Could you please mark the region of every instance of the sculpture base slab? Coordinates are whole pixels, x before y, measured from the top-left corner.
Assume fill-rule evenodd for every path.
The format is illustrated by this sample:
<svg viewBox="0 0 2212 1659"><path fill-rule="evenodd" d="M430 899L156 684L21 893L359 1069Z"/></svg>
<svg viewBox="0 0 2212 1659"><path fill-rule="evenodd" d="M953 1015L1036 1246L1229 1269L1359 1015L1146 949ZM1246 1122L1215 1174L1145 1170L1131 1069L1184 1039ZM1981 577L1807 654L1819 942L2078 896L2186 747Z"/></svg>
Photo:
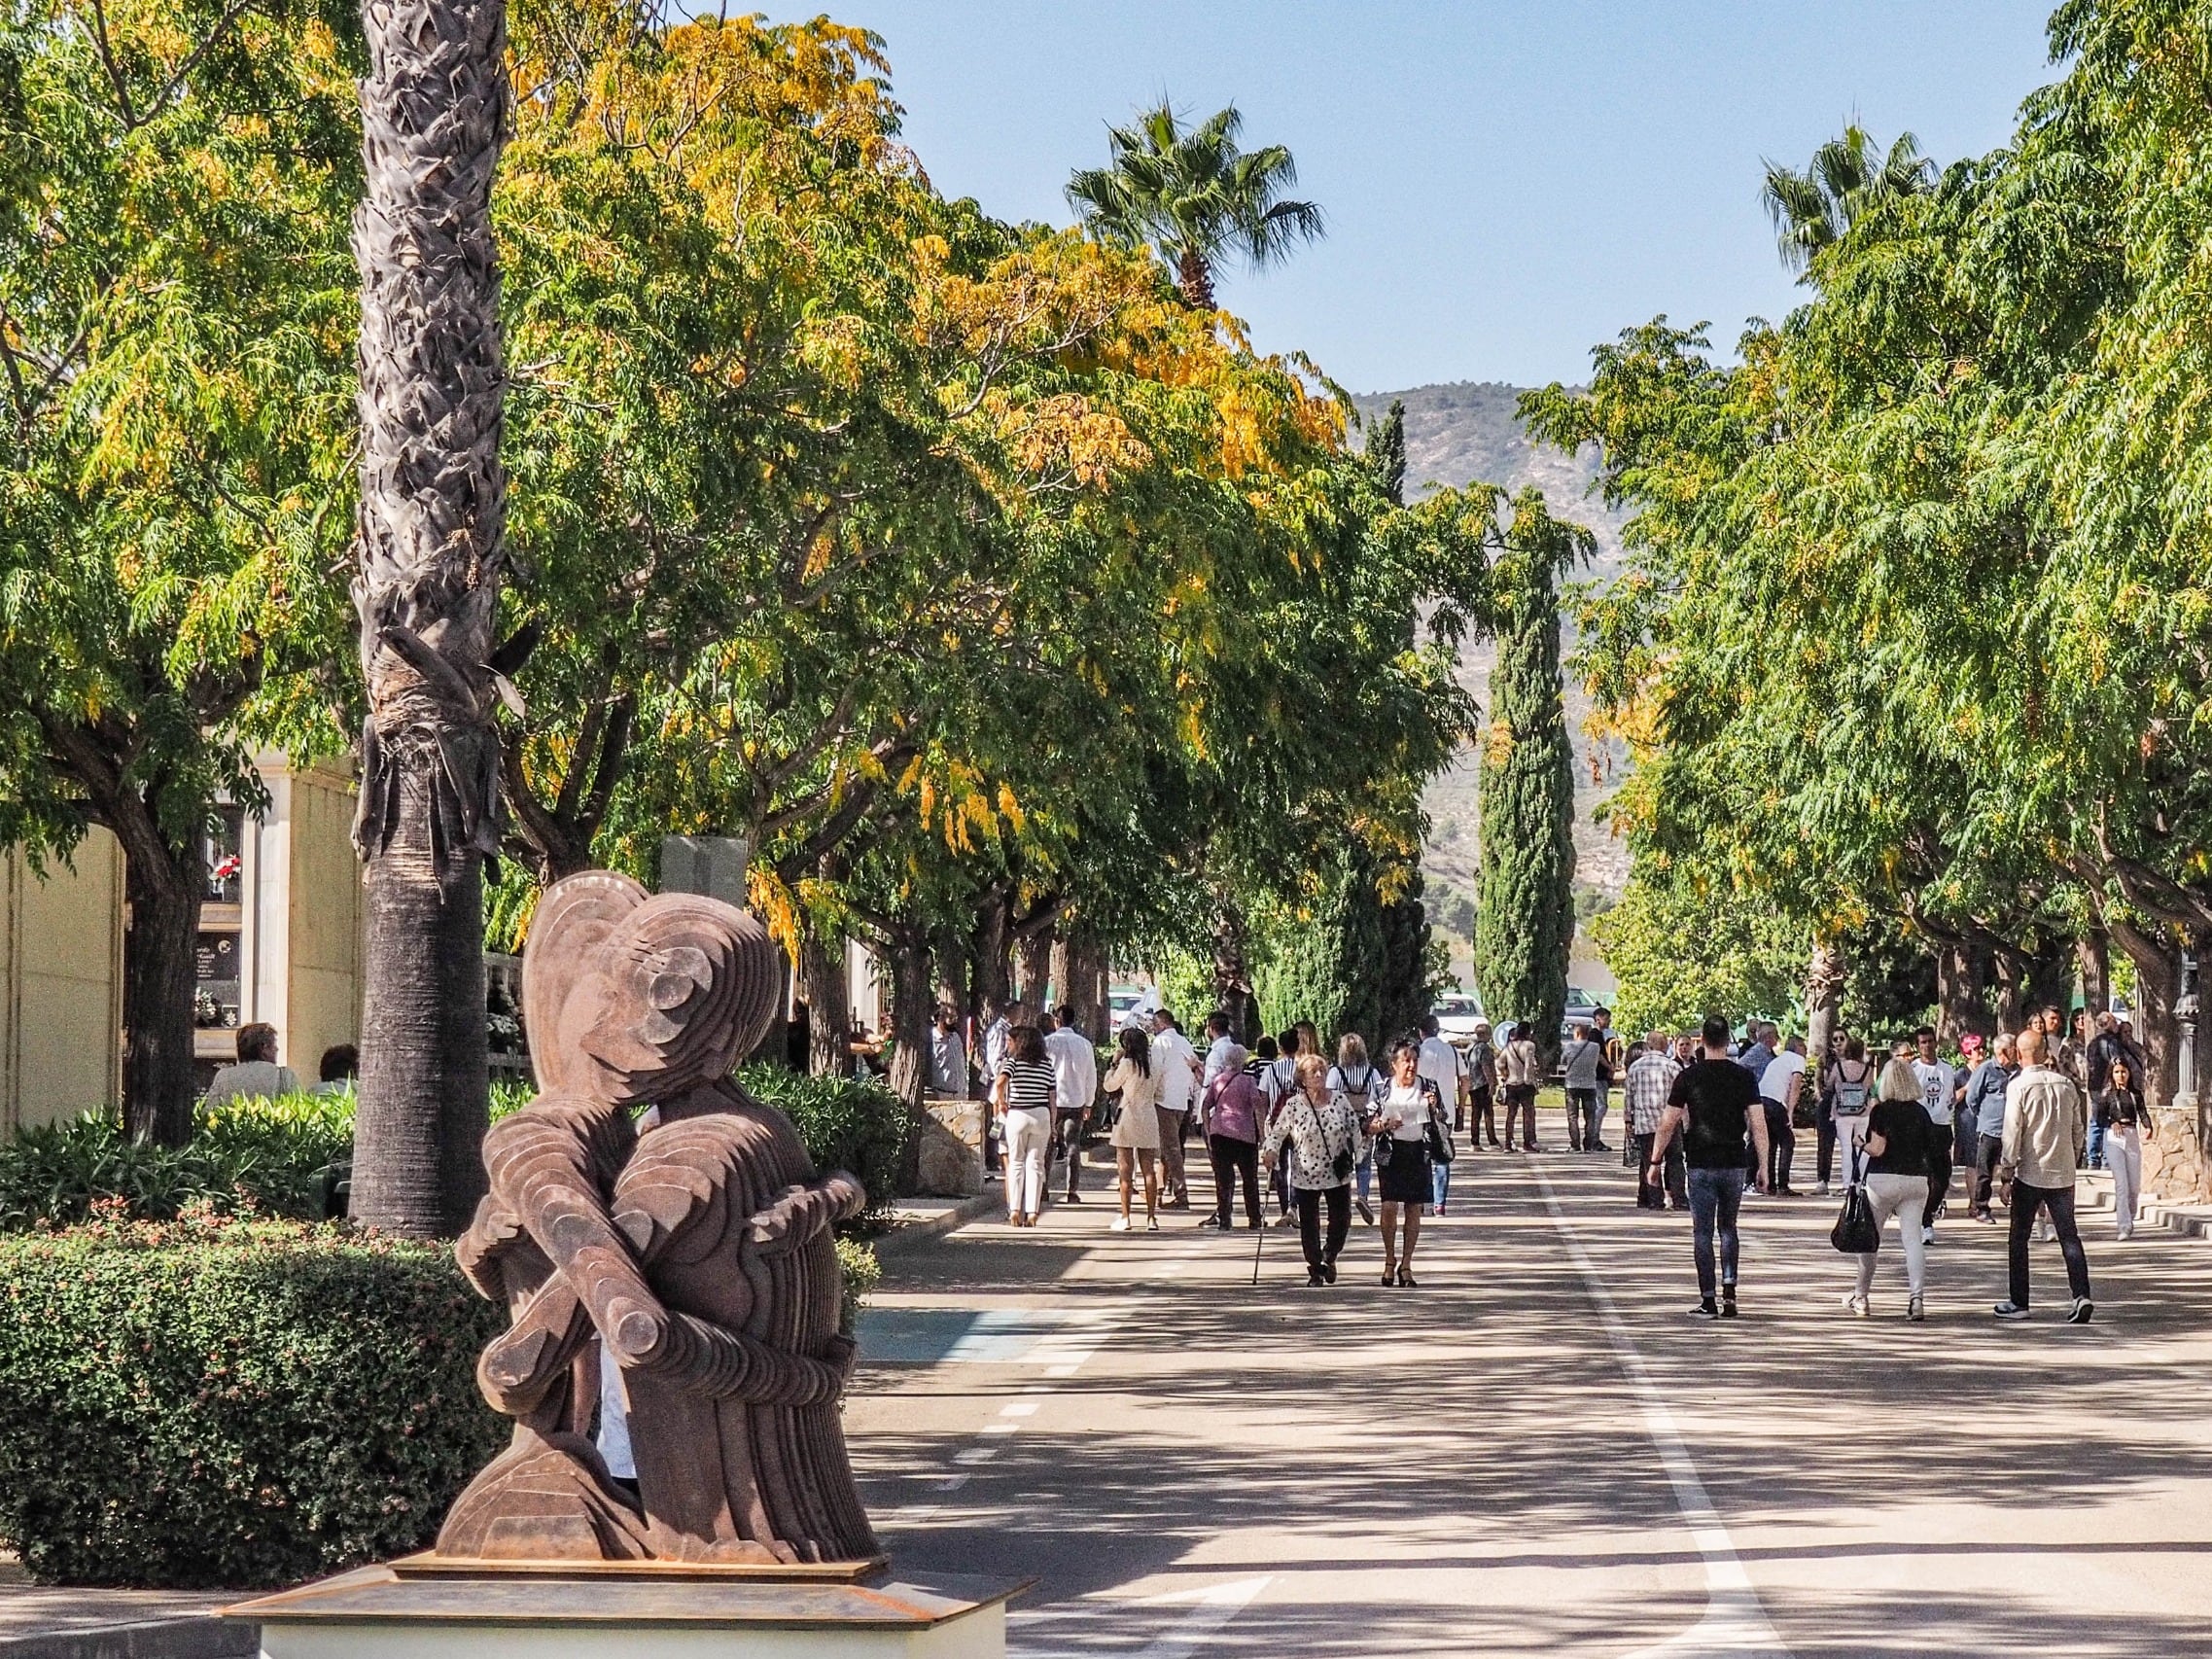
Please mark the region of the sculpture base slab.
<svg viewBox="0 0 2212 1659"><path fill-rule="evenodd" d="M930 1573L897 1576L875 1563L834 1564L816 1570L725 1568L691 1564L469 1564L468 1571L423 1570L420 1557L389 1567L371 1567L221 1610L225 1619L260 1624L263 1659L1004 1659L1006 1602L1027 1583Z"/></svg>

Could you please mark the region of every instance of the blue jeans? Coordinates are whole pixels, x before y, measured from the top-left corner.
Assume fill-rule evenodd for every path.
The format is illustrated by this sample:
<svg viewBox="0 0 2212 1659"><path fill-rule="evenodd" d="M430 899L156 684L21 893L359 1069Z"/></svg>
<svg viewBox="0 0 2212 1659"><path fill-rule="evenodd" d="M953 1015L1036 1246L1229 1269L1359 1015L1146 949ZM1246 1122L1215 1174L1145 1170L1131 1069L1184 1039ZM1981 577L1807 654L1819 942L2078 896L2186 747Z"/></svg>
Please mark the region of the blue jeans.
<svg viewBox="0 0 2212 1659"><path fill-rule="evenodd" d="M2087 1164L2089 1169L2101 1169L2103 1165L2103 1147L2106 1125L2092 1118L2088 1127L2087 1143Z"/></svg>
<svg viewBox="0 0 2212 1659"><path fill-rule="evenodd" d="M1432 1181L1432 1198L1434 1206L1441 1211L1447 1203L1450 1184L1452 1165L1448 1162L1432 1159L1430 1164Z"/></svg>
<svg viewBox="0 0 2212 1659"><path fill-rule="evenodd" d="M1692 1168L1687 1171L1688 1194L1692 1214L1694 1253L1702 1300L1711 1301L1716 1298L1714 1243L1717 1230L1719 1246L1719 1285L1733 1289L1737 1282L1738 1259L1738 1212L1747 1173L1743 1167L1727 1168Z"/></svg>

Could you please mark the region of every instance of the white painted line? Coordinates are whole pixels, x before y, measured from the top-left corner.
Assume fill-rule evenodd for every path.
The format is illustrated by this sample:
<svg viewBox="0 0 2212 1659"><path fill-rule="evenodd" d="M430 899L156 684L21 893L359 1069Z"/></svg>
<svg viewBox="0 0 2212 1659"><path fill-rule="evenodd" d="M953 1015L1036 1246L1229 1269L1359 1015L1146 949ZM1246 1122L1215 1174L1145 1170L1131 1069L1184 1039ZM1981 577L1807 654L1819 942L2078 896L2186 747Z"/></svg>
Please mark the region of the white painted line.
<svg viewBox="0 0 2212 1659"><path fill-rule="evenodd" d="M949 1492L957 1490L967 1483L970 1477L967 1473L956 1473L938 1478L940 1491Z"/></svg>
<svg viewBox="0 0 2212 1659"><path fill-rule="evenodd" d="M1001 1412L1001 1417L1028 1417L1036 1414L1039 1407L1036 1401L1019 1401L1002 1406Z"/></svg>
<svg viewBox="0 0 2212 1659"><path fill-rule="evenodd" d="M1049 1377L1073 1377L1080 1368L1078 1364L1071 1363L1066 1363L1048 1367L1045 1374Z"/></svg>
<svg viewBox="0 0 2212 1659"><path fill-rule="evenodd" d="M1189 1659L1234 1619L1272 1581L1270 1574L1196 1589L1139 1599L1130 1605L1138 1606L1166 1606L1189 1601L1196 1604L1149 1643L1134 1652L1130 1659ZM1079 1606L1012 1616L1023 1623L1100 1615L1108 1608ZM1076 1659L1076 1650L1036 1650L1025 1647L1014 1649L1019 1659ZM1087 1646L1079 1651L1086 1656L1097 1651Z"/></svg>
<svg viewBox="0 0 2212 1659"><path fill-rule="evenodd" d="M954 1455L952 1461L959 1465L978 1465L990 1462L998 1455L999 1447L995 1445L985 1445L962 1450Z"/></svg>
<svg viewBox="0 0 2212 1659"><path fill-rule="evenodd" d="M1021 1426L1018 1422L1008 1421L993 1421L982 1426L976 1432L986 1435L1010 1435L1016 1433Z"/></svg>
<svg viewBox="0 0 2212 1659"><path fill-rule="evenodd" d="M1570 1227L1542 1166L1533 1168L1548 1211L1563 1246L1581 1277L1619 1363L1635 1394L1647 1432L1667 1471L1681 1515L1703 1562L1709 1605L1699 1624L1668 1641L1626 1657L1632 1659L1687 1659L1688 1655L1709 1653L1765 1655L1770 1659L1791 1659L1790 1652L1772 1628L1723 1522L1705 1491L1661 1390L1651 1376L1594 1262Z"/></svg>

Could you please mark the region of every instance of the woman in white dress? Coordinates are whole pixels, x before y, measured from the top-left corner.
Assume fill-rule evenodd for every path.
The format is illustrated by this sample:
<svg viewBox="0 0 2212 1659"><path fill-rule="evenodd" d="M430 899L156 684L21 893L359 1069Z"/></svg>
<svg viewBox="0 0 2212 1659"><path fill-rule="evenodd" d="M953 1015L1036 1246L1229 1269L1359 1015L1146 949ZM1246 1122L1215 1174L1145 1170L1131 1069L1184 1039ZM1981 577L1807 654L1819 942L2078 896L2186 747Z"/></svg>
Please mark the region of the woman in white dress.
<svg viewBox="0 0 2212 1659"><path fill-rule="evenodd" d="M1119 1110L1108 1139L1116 1153L1120 1210L1111 1226L1114 1231L1130 1231L1133 1177L1141 1170L1147 1231L1159 1231L1157 1216L1159 1181L1160 1120L1156 1103L1160 1094L1160 1077L1152 1072L1149 1043L1141 1032L1131 1026L1120 1031L1116 1060L1103 1082L1106 1093L1118 1096Z"/></svg>

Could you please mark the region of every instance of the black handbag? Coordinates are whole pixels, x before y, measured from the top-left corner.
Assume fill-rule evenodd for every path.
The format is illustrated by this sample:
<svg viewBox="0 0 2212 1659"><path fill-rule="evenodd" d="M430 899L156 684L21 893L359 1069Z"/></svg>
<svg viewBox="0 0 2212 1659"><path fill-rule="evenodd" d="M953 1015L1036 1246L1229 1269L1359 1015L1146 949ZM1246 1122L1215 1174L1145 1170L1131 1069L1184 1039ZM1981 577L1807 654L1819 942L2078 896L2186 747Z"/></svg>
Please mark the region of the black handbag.
<svg viewBox="0 0 2212 1659"><path fill-rule="evenodd" d="M1839 1253L1853 1255L1876 1254L1879 1245L1879 1230L1863 1179L1853 1179L1847 1187L1842 1211L1831 1234L1831 1243Z"/></svg>
<svg viewBox="0 0 2212 1659"><path fill-rule="evenodd" d="M1428 1155L1433 1162L1449 1164L1454 1160L1455 1150L1450 1132L1432 1115L1426 1122L1424 1128L1424 1139Z"/></svg>

